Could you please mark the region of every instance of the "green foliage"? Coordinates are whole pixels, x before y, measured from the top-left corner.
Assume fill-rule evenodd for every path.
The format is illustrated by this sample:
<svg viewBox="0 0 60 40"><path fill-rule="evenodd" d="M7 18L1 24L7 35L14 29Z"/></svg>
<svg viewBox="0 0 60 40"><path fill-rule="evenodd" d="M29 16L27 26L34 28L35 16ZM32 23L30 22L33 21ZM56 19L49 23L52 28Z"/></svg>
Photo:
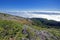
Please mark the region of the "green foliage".
<svg viewBox="0 0 60 40"><path fill-rule="evenodd" d="M60 29L54 28L55 26L48 26L44 24L43 21L40 21L40 20L30 20L35 22L32 23L32 25L30 25L31 23L30 22L28 22L28 20L26 21L25 19L22 19L22 21L20 21L20 19L18 20L17 19L14 19L14 20L9 20L7 19L7 20L3 20L3 19L1 19L2 17L0 19L0 40L9 40L10 38L13 38L17 40L21 40L22 38L27 38L28 39L28 34L23 34L22 31L24 27L23 27L25 23L27 26L30 25L27 29L28 32L30 37L31 36L31 37L35 37L35 32L33 31L35 29L35 30L39 30L40 31L40 30L45 30L53 34L53 35L56 36L58 39L60 39ZM9 16L11 16L11 15L6 15L6 14L3 14L1 13L3 15L3 17L9 17L10 18ZM40 40L40 37L37 37L36 40ZM49 23L54 21L48 21ZM48 28L48 27L51 27L51 28ZM45 23L47 22L46 20ZM60 26L58 28L60 27ZM20 17L19 17L20 18ZM48 24L48 23L47 23ZM53 28L52 27L53 27Z"/></svg>
<svg viewBox="0 0 60 40"><path fill-rule="evenodd" d="M55 28L51 29L47 29L47 30L59 39L60 39L60 30L58 29L53 29Z"/></svg>
<svg viewBox="0 0 60 40"><path fill-rule="evenodd" d="M11 36L15 37L19 31L20 34L18 35L23 34L21 33L20 33L22 29L22 24L18 22L6 20L0 20L0 39L6 39L10 37ZM21 37L23 35L19 36Z"/></svg>

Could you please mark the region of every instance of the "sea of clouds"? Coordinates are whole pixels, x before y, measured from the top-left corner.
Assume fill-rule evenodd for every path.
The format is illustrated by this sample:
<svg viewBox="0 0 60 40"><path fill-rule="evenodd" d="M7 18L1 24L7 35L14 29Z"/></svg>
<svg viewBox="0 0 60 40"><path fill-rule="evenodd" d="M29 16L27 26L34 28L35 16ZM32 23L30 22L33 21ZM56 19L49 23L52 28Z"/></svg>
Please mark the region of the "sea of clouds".
<svg viewBox="0 0 60 40"><path fill-rule="evenodd" d="M60 21L60 11L11 11L6 13L10 14L23 17L28 18L45 18L49 20L53 20Z"/></svg>

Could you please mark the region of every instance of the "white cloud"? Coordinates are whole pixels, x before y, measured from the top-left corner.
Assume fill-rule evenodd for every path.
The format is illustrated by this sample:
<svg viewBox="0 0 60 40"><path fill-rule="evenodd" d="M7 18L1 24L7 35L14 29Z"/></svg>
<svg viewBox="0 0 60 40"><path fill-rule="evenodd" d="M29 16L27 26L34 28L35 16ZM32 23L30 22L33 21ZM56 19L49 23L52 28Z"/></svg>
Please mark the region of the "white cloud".
<svg viewBox="0 0 60 40"><path fill-rule="evenodd" d="M35 18L47 18L49 20L53 20L60 21L60 15L51 15L39 14L32 14L32 16L30 17Z"/></svg>
<svg viewBox="0 0 60 40"><path fill-rule="evenodd" d="M39 12L43 12L47 13L45 12L50 13L55 13L60 14L60 11L14 11L16 12L13 11L9 14L11 14L24 17L33 18L47 18L49 20L53 20L60 21L60 15L51 15L47 14L49 15L45 14L37 14ZM35 14L32 12L34 12L38 12Z"/></svg>

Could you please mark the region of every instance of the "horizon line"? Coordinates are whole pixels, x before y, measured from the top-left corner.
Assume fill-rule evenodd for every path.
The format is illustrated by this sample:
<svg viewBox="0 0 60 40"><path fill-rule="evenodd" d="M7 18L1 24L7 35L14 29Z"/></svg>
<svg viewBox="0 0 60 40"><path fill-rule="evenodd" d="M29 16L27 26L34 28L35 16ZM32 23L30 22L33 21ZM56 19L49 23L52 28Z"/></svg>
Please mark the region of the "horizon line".
<svg viewBox="0 0 60 40"><path fill-rule="evenodd" d="M17 10L6 11L8 10L4 11L0 11L1 12L40 12L51 13L60 13L60 11L54 11L42 10L34 10L28 11L30 10L26 11L23 11L19 10L21 11Z"/></svg>
<svg viewBox="0 0 60 40"><path fill-rule="evenodd" d="M45 10L47 11L43 10L44 11L40 10L35 10L37 11L33 10L31 11L5 11L8 12L42 12L53 13L60 13L60 11L49 11Z"/></svg>

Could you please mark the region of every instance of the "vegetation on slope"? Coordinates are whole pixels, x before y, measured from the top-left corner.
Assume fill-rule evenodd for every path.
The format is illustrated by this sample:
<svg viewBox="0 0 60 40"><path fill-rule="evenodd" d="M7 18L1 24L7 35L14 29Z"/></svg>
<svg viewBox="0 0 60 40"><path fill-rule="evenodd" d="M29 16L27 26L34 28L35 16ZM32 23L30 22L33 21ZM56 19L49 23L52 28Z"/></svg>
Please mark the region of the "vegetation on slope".
<svg viewBox="0 0 60 40"><path fill-rule="evenodd" d="M55 28L60 29L60 22L52 20L42 19L44 18L31 18L31 20L32 20L34 25L43 27L48 28Z"/></svg>
<svg viewBox="0 0 60 40"><path fill-rule="evenodd" d="M25 18L17 17L17 16L7 15L7 14L2 14L2 13L0 14L0 40L60 40L60 29L54 28L54 27L50 26L51 28L48 27L48 25L45 25L45 24L41 23L41 21L38 21L34 19L34 21L33 20L25 19ZM36 23L34 24L34 23ZM7 17L8 16L8 17ZM57 26L56 27L57 27ZM48 28L47 27L48 27Z"/></svg>
<svg viewBox="0 0 60 40"><path fill-rule="evenodd" d="M8 40L8 38L12 37L10 36L14 37L17 36L18 31L19 32L21 37L22 24L21 24L17 22L6 20L0 20L0 40L4 40L2 39L7 40Z"/></svg>

